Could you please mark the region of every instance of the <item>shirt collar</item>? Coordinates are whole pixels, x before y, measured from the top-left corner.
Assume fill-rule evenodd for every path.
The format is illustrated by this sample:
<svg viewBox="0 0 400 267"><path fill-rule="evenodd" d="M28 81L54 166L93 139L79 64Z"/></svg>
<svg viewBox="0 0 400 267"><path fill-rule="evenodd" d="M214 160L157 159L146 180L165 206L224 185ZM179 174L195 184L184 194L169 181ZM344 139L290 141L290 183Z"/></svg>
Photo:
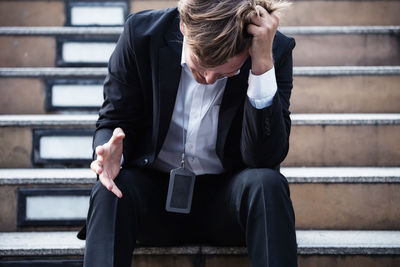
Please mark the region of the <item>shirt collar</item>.
<svg viewBox="0 0 400 267"><path fill-rule="evenodd" d="M183 37L182 53L181 54L181 66L184 67L186 65L184 53L185 49L185 37Z"/></svg>

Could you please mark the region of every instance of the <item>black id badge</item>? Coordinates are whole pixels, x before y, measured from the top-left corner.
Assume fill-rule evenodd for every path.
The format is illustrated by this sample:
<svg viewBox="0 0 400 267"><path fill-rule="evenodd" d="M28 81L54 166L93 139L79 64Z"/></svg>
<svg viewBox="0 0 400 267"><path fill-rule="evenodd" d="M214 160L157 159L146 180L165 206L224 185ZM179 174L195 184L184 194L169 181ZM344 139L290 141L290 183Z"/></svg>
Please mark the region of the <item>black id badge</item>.
<svg viewBox="0 0 400 267"><path fill-rule="evenodd" d="M193 194L195 181L195 174L187 169L183 168L178 168L170 171L170 178L168 191L166 205L166 210L170 212L183 213L187 214L190 212Z"/></svg>

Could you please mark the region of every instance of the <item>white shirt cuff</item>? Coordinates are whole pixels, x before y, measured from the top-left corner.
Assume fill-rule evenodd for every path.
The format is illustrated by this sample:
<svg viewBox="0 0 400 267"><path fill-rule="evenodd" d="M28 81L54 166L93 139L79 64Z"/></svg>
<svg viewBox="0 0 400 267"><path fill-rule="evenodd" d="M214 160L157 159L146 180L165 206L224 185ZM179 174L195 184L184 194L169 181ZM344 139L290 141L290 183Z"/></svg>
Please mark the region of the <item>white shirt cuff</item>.
<svg viewBox="0 0 400 267"><path fill-rule="evenodd" d="M276 94L277 88L277 84L275 74L275 70L273 66L270 70L260 75L256 75L252 74L251 69L249 75L248 82L249 88L248 86L247 94L250 102L254 107L258 109L262 109L271 105L272 105L274 95Z"/></svg>

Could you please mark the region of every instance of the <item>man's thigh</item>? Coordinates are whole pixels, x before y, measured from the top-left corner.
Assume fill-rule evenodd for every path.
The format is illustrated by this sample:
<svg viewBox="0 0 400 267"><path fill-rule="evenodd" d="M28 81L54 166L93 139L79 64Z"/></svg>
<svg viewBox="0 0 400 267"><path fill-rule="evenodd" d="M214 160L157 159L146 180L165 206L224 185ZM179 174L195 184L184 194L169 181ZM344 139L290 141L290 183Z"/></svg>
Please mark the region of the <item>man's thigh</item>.
<svg viewBox="0 0 400 267"><path fill-rule="evenodd" d="M182 214L165 211L165 206L168 189L169 174L146 169L134 169L122 169L116 183L121 189L123 194L128 196L137 211L139 228L137 232L137 238L140 243L151 245L173 245L198 243L216 245L245 245L246 229L245 215L240 213L246 203L242 202L248 192L264 186L271 187L282 184L283 189L287 184L286 179L278 172L268 169L246 169L238 172L218 175L204 175L196 177L192 206L190 214Z"/></svg>
<svg viewBox="0 0 400 267"><path fill-rule="evenodd" d="M121 190L123 194L131 203L137 217L138 225L138 229L135 229L137 239L139 243L151 245L176 245L186 243L190 240L190 236L189 217L183 214L166 212L165 206L168 188L169 174L159 172L147 169L131 168L127 169L123 168L115 181L117 185Z"/></svg>
<svg viewBox="0 0 400 267"><path fill-rule="evenodd" d="M266 187L271 188L266 191L276 191L276 187L284 191L288 190L286 178L276 171L271 169L246 169L233 173L218 175L208 175L198 177L196 181L192 210L193 221L196 228L198 240L202 243L208 243L218 245L245 245L247 217L246 211L252 198L256 198L258 194L256 191Z"/></svg>

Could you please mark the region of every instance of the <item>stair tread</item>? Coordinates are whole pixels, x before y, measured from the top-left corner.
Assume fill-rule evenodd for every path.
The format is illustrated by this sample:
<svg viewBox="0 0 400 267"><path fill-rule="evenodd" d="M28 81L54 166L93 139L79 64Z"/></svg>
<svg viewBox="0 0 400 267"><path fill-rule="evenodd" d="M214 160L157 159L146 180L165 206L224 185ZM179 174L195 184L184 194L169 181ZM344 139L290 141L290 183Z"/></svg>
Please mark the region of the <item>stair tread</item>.
<svg viewBox="0 0 400 267"><path fill-rule="evenodd" d="M350 125L393 124L400 124L400 113L323 113L315 114L309 113L311 114L292 114L291 117L293 125L347 125L352 124ZM98 116L97 114L56 114L34 115L26 114L28 115L0 115L0 126L36 126L77 125L94 126Z"/></svg>
<svg viewBox="0 0 400 267"><path fill-rule="evenodd" d="M11 26L4 27L0 27L0 35L34 35L45 36L60 35L64 36L73 35L84 35L88 36L109 35L118 35L122 33L124 27L46 27L48 26L40 27L35 26L31 27ZM339 34L391 34L400 32L400 26L396 25L387 25L383 26L285 26L279 27L280 31L285 34Z"/></svg>
<svg viewBox="0 0 400 267"><path fill-rule="evenodd" d="M374 254L378 255L385 254L400 254L400 231L364 231L322 230L297 230L298 254L326 254L330 255L347 254ZM51 255L83 255L85 242L76 238L76 232L8 232L6 233L0 233L0 256L29 256L38 255L42 256ZM196 245L192 246L166 247L139 247L133 254L140 255L154 254L158 255L173 254L222 254L229 255L246 254L246 249L242 247L217 247L209 246Z"/></svg>
<svg viewBox="0 0 400 267"><path fill-rule="evenodd" d="M29 67L4 67L0 69L0 77L80 77L87 76L104 77L107 73L107 68L103 67ZM293 67L293 74L296 76L327 76L350 75L400 75L400 66L306 66L296 67Z"/></svg>
<svg viewBox="0 0 400 267"><path fill-rule="evenodd" d="M282 167L281 171L286 177L290 183L400 183L400 167ZM93 184L96 180L96 175L88 168L46 169L31 168L27 169L0 169L0 185L21 185L25 184L29 185L36 184Z"/></svg>

